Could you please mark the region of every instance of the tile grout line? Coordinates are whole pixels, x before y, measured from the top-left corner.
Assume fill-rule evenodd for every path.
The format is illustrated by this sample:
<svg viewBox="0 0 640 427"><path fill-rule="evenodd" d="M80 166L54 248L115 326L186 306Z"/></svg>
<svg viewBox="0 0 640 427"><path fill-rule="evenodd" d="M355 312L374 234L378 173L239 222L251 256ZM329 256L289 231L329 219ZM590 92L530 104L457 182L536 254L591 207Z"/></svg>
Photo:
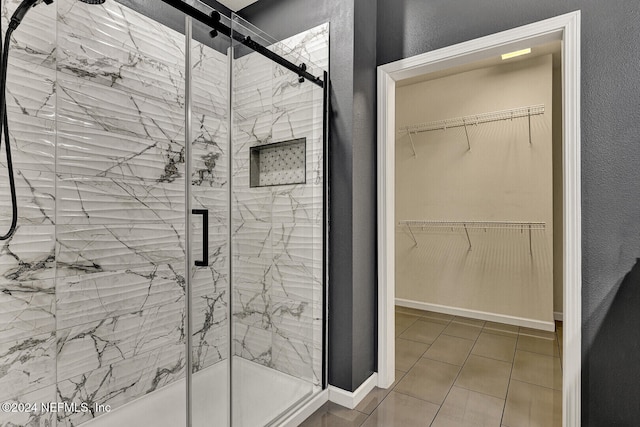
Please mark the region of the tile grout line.
<svg viewBox="0 0 640 427"><path fill-rule="evenodd" d="M500 423L501 426L505 425L506 426L503 422L504 420L504 416L506 408L509 391L511 384L513 371L515 363L515 356L518 349L518 342L520 337L519 330L518 333L516 337L516 341L513 352L513 358L511 364L511 368L509 376L509 382L508 380L507 390L505 395L504 404L501 416Z"/></svg>
<svg viewBox="0 0 640 427"><path fill-rule="evenodd" d="M480 334L474 339L474 343L459 370L443 400L435 414L433 419L429 425L432 426L441 410L446 400L460 375L470 356L477 342L478 337L479 337L486 322L484 322L480 329ZM444 335L451 336L444 333L444 329L443 332L439 334L436 340L441 336L439 335ZM450 323L456 318L454 317ZM469 326L476 326L474 325L466 325ZM460 336L456 338L461 338Z"/></svg>

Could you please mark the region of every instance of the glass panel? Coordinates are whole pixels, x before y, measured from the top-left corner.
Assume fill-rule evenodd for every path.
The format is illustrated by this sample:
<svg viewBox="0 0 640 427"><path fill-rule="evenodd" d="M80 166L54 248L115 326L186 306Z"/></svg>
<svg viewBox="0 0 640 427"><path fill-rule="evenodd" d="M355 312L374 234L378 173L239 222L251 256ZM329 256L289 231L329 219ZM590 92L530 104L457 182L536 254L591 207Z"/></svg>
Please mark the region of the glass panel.
<svg viewBox="0 0 640 427"><path fill-rule="evenodd" d="M228 372L229 338L228 305L229 300L228 243L229 180L228 175L229 152L228 148L229 106L229 62L227 55L230 45L230 39L220 34L212 39L209 34L211 29L194 20L191 53L191 207L196 213L192 217L190 305L191 321L191 352L192 378L190 391L192 422L193 427L224 427L228 424L229 396ZM203 241L205 215L207 223L207 242ZM229 19L222 17L222 22L230 26ZM203 243L209 255L205 258Z"/></svg>
<svg viewBox="0 0 640 427"><path fill-rule="evenodd" d="M58 246L56 279L57 401L106 405L95 413L67 410L58 416L57 426L78 425L97 416L94 426L129 425L185 425L185 338L184 334L185 230L185 43L183 27L172 29L148 16L151 10L136 11L112 0L97 6L73 0L58 0L52 5L41 4L39 8L57 8L57 129L56 174L57 198L56 237Z"/></svg>
<svg viewBox="0 0 640 427"><path fill-rule="evenodd" d="M112 0L96 6L74 0L60 0L29 9L22 24L14 33L10 52L8 110L15 171L18 182L19 231L10 240L3 242L0 256L0 399L38 403L41 417L24 413L0 413L0 425L79 425L93 419L92 425L185 426L185 38L183 25L168 27L153 17L176 17L171 7L155 5L139 12ZM13 0L2 1L2 27L21 2ZM3 163L0 194L7 195L6 163ZM2 227L10 221L6 204L0 209ZM68 405L47 410L41 404L62 401ZM184 16L165 20L184 24Z"/></svg>
<svg viewBox="0 0 640 427"><path fill-rule="evenodd" d="M232 418L234 426L268 425L292 407L320 389L322 384L323 228L323 89L309 82L299 82L298 76L280 65L242 45L239 41L247 36L296 64L305 63L312 74L322 76L323 67L328 59L328 26L321 26L279 44L237 16L233 16L232 111L231 213L232 305ZM264 155L251 178L252 152ZM303 156L304 180L295 178L301 169L299 156ZM305 146L303 151L293 142L302 140ZM251 185L264 181L268 186ZM254 148L274 144L263 150Z"/></svg>

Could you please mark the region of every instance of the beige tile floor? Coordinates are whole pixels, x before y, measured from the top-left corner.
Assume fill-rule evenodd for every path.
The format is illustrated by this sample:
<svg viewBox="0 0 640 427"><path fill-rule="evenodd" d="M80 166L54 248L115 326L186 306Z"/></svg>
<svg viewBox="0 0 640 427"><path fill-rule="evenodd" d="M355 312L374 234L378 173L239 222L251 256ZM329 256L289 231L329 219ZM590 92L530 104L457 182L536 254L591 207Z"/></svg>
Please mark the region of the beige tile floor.
<svg viewBox="0 0 640 427"><path fill-rule="evenodd" d="M554 333L405 308L396 306L396 382L387 390L375 388L353 411L330 402L322 407L300 425L307 427L405 427L420 426L443 427L489 426L502 427L548 427L561 426L562 394L562 324L558 322Z"/></svg>

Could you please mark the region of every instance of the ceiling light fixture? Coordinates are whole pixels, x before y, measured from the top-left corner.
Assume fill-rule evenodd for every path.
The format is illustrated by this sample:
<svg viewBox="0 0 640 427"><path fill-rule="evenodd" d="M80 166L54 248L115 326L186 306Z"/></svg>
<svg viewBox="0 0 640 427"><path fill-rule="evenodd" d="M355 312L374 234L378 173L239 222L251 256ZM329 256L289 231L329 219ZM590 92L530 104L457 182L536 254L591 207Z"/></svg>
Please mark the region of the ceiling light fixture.
<svg viewBox="0 0 640 427"><path fill-rule="evenodd" d="M531 48L528 48L520 50L504 54L501 55L502 60L504 60L512 58L523 55L530 54L531 52Z"/></svg>

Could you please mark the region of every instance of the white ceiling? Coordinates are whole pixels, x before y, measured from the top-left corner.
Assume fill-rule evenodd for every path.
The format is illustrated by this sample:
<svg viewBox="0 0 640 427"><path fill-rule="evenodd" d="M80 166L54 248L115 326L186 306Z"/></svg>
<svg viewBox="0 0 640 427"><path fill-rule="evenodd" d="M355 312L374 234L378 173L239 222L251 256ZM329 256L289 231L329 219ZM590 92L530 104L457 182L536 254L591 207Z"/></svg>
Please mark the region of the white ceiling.
<svg viewBox="0 0 640 427"><path fill-rule="evenodd" d="M236 12L251 4L255 3L258 0L219 0L217 1L230 9L235 12Z"/></svg>

